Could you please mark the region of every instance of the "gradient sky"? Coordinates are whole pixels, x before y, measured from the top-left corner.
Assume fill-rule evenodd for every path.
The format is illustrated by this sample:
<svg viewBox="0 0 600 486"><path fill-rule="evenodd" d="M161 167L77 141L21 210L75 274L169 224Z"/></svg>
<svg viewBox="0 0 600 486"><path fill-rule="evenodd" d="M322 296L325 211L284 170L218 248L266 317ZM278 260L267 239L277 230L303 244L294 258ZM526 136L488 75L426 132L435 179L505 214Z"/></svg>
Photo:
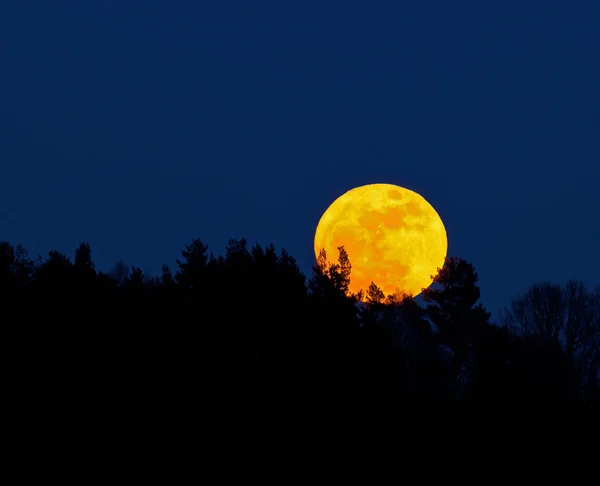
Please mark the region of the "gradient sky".
<svg viewBox="0 0 600 486"><path fill-rule="evenodd" d="M335 198L355 186L376 182L396 183L422 194L442 216L449 236L449 253L471 260L480 275L483 302L493 313L536 280L580 279L590 286L599 283L600 129L600 1L383 1L179 0L3 0L0 9L0 239L25 245L35 257L54 248L71 255L81 241L89 241L98 268L108 271L119 258L153 273L164 263L173 265L181 249L198 235L216 255L222 253L229 238L245 236L251 244L271 242L290 251L308 276L313 261L312 238L320 215Z"/></svg>

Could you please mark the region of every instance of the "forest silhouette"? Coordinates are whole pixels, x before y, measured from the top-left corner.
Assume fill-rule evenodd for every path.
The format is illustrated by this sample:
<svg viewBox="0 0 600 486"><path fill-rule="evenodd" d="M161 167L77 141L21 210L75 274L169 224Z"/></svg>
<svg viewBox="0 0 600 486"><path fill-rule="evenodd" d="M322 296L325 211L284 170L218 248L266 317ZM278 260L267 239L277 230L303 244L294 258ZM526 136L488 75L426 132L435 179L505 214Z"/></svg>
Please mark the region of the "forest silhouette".
<svg viewBox="0 0 600 486"><path fill-rule="evenodd" d="M440 410L455 411L497 407L551 406L591 412L600 410L600 287L588 290L581 282L535 283L521 296L510 302L496 323L481 304L477 273L471 263L451 256L420 298L423 304L408 296L385 296L375 283L359 295L349 294L348 287L352 274L351 263L343 246L332 263L322 251L308 278L301 272L294 258L284 249L278 251L271 245L250 247L244 239L230 239L224 255L214 256L200 239L195 239L182 250L174 271L164 264L160 276L146 277L140 269L120 262L109 272L96 271L89 244L81 242L72 259L56 250L34 262L23 247L0 242L0 300L5 332L5 344L15 385L49 403L66 395L108 404L112 399L167 402L187 407L193 402L215 400L222 406L283 401L338 403L371 409L412 407L431 401Z"/></svg>

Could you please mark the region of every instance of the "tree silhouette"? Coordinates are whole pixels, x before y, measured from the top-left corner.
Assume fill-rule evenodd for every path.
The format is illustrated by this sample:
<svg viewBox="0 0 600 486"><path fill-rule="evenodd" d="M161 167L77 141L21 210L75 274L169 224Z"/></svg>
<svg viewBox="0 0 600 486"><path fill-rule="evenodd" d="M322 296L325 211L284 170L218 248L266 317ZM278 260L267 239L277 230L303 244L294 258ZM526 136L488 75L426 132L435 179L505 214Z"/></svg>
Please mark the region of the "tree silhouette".
<svg viewBox="0 0 600 486"><path fill-rule="evenodd" d="M124 283L125 278L129 275L130 269L128 265L122 260L119 260L108 273L108 276L114 280L121 285Z"/></svg>
<svg viewBox="0 0 600 486"><path fill-rule="evenodd" d="M457 257L449 258L423 296L425 309L411 296L385 295L375 282L358 295L349 292L353 269L345 249L339 246L337 260L329 261L325 252L321 251L308 281L293 257L283 248L278 253L273 245L250 247L244 238L229 240L223 255L214 256L198 237L183 249L174 272L165 264L156 277L121 262L107 274L95 268L89 243L80 243L72 258L54 249L34 263L22 246L0 242L0 300L4 327L12 331L8 360L18 381L47 397L57 395L98 402L99 395L115 401L143 404L153 401L176 408L199 406L198 395L213 405L214 413L240 414L240 409L269 412L284 402L353 413L371 419L388 410L413 416L424 401L435 402L437 411L516 409L522 412L561 407L593 411L600 401L600 286L590 291L578 282L536 284L509 305L500 326L490 323L490 315L479 302L478 276L472 264Z"/></svg>
<svg viewBox="0 0 600 486"><path fill-rule="evenodd" d="M24 293L31 282L35 271L35 265L33 261L29 259L27 250L19 244L15 248L7 242L0 242L0 304L16 304L24 297Z"/></svg>
<svg viewBox="0 0 600 486"><path fill-rule="evenodd" d="M490 313L485 310L481 304L477 304L480 297L480 290L477 284L478 276L472 264L459 257L446 258L444 266L439 271L438 275L433 278L433 285L423 291L423 299L427 304L427 314L430 320L436 327L439 333L439 342L448 353L452 369L451 381L454 395L462 398L466 395L469 383L473 375L474 345L478 336L489 322Z"/></svg>
<svg viewBox="0 0 600 486"><path fill-rule="evenodd" d="M89 244L85 242L82 242L76 251L75 256L75 260L74 264L76 268L83 270L95 270L95 265L92 260L91 255L91 249Z"/></svg>
<svg viewBox="0 0 600 486"><path fill-rule="evenodd" d="M208 247L198 238L196 238L180 252L184 260L176 260L178 268L175 277L177 283L181 285L185 292L186 296L186 301L191 304L199 304L207 299L206 292L208 288L208 280L207 269L209 258L207 252Z"/></svg>
<svg viewBox="0 0 600 486"><path fill-rule="evenodd" d="M599 310L597 292L588 291L582 282L570 281L563 286L547 282L533 283L521 297L513 299L509 307L505 309L503 316L504 322L518 333L524 335L534 350L544 350L544 358L547 363L546 370L552 369L551 373L544 371L537 372L538 377L546 377L546 381L556 383L557 373L566 381L560 393L565 394L573 393L589 384L597 381L598 359L598 350L600 342Z"/></svg>
<svg viewBox="0 0 600 486"><path fill-rule="evenodd" d="M350 280L351 268L347 253L343 246L338 247L339 254L337 263L328 263L326 250L321 250L316 263L313 267L313 273L308 285L309 297L315 313L316 320L322 323L321 327L329 325L332 330L344 332L344 329L354 329L358 327L358 322L356 304L358 300L357 296L348 294Z"/></svg>

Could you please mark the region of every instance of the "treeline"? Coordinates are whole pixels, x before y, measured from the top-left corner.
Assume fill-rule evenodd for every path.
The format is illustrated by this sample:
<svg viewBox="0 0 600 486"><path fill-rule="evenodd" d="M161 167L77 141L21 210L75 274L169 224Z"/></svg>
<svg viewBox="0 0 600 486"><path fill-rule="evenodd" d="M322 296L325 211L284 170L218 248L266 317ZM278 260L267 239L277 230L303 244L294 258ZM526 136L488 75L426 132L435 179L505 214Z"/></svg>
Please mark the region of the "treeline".
<svg viewBox="0 0 600 486"><path fill-rule="evenodd" d="M387 408L409 406L426 401L446 410L464 410L473 407L510 407L537 403L586 410L598 410L600 358L600 289L589 290L576 281L561 285L537 283L508 306L500 322L493 323L481 304L477 273L472 265L461 258L448 258L431 287L423 292L424 307L407 296L385 296L374 283L360 295L350 295L351 264L343 246L333 264L323 252L307 280L292 256L271 246L249 248L245 239L230 240L224 255L214 256L198 238L182 250L174 272L164 265L160 276L148 277L138 268L119 264L108 274L95 269L89 244L81 243L72 259L54 250L45 259L31 260L23 247L0 242L0 298L5 354L14 386L47 401L67 394L101 403L123 397L188 404L216 400L223 405L294 397L296 401L336 400L340 403Z"/></svg>

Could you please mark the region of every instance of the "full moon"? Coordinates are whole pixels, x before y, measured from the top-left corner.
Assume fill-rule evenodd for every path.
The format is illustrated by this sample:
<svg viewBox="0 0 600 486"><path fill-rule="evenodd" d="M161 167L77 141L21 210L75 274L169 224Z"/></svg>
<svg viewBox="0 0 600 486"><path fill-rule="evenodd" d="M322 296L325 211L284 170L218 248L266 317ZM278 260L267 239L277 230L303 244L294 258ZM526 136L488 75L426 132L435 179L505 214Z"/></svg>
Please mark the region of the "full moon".
<svg viewBox="0 0 600 486"><path fill-rule="evenodd" d="M325 249L329 263L337 261L339 247L344 245L352 266L349 290L354 293L367 289L372 281L386 294L406 294L416 296L433 283L431 278L443 266L447 251L447 237L445 227L438 213L420 194L399 186L388 184L369 184L352 189L340 196L329 206L320 219L315 233L314 250L317 258L321 249Z"/></svg>

